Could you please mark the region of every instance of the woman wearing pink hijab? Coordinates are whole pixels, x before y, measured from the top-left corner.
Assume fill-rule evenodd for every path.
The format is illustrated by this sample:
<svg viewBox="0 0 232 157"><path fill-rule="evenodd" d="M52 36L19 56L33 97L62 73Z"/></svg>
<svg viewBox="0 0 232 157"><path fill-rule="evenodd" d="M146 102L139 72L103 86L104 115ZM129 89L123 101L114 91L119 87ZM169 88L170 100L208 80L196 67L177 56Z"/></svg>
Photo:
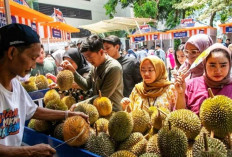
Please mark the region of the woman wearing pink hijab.
<svg viewBox="0 0 232 157"><path fill-rule="evenodd" d="M221 44L217 43L209 47L210 54L209 54L205 60L203 60L203 66L202 68L204 72L203 76L197 77L187 81L185 86L185 82L181 77L177 77L176 81L175 82L175 87L178 93L177 100L176 108L179 109L183 108L187 108L198 114L202 103L205 99L209 97L208 90L208 88L211 88L214 95L224 95L232 99L232 79L230 75L231 67L231 54L230 50Z"/></svg>
<svg viewBox="0 0 232 157"><path fill-rule="evenodd" d="M193 69L192 68L189 72L188 70L197 57L205 50L214 43L213 42L213 41L210 36L209 36L205 34L196 34L198 35L193 35L193 36L189 38L185 45L184 52L186 56L186 59L184 63L180 68L178 71L179 75L183 75L183 77L187 79L184 80L186 80L197 77L202 76L204 71L203 68L203 64L199 64L198 66Z"/></svg>

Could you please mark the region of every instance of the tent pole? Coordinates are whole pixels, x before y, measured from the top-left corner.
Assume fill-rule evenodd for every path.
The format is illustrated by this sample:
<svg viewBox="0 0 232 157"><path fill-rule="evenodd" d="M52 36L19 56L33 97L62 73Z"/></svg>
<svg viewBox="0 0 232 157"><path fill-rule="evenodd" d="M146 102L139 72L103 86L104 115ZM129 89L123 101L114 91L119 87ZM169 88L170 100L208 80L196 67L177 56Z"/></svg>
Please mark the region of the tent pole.
<svg viewBox="0 0 232 157"><path fill-rule="evenodd" d="M137 21L135 19L135 22L139 30L140 34L142 34L141 30Z"/></svg>
<svg viewBox="0 0 232 157"><path fill-rule="evenodd" d="M4 0L4 7L5 11L6 19L7 24L11 24L12 22L11 18L11 14L9 4L9 0Z"/></svg>

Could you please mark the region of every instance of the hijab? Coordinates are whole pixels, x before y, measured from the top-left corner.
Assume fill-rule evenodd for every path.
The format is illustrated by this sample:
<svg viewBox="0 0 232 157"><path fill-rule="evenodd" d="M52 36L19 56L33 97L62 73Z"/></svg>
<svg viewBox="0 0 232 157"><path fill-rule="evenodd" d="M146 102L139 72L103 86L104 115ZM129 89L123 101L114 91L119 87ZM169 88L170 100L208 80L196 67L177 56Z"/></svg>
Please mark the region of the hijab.
<svg viewBox="0 0 232 157"><path fill-rule="evenodd" d="M206 70L206 60L207 58L203 61L205 73L204 76L204 78L205 82L209 88L223 88L225 84L226 85L232 83L232 77L231 79L230 74L231 68L229 70L228 74L227 75L223 80L219 81L214 81L210 79L207 75ZM215 44L209 47L210 52L209 56L214 50L223 50L228 54L229 58L229 63L230 67L231 67L231 53L229 49L220 43L215 43Z"/></svg>
<svg viewBox="0 0 232 157"><path fill-rule="evenodd" d="M63 56L65 52L65 50L60 49L51 54L53 58L54 58L58 65L60 65L61 64L63 60Z"/></svg>
<svg viewBox="0 0 232 157"><path fill-rule="evenodd" d="M68 49L65 53L64 52L63 59L66 57L71 59L77 64L78 68L76 70L80 75L84 75L82 74L87 73L90 71L90 67L85 58L84 57L77 48L72 48Z"/></svg>
<svg viewBox="0 0 232 157"><path fill-rule="evenodd" d="M168 75L165 67L165 63L159 58L155 56L151 56L144 58L141 62L140 67L140 71L141 73L141 68L144 61L149 60L153 65L155 70L156 76L156 78L154 82L150 83L145 83L144 81L135 85L135 87L140 95L145 98L148 97L155 98L163 94L169 86L171 83L167 78Z"/></svg>
<svg viewBox="0 0 232 157"><path fill-rule="evenodd" d="M193 35L193 36L189 38L185 45L185 49L188 44L191 44L198 48L198 49L200 52L201 53L205 50L214 43L213 42L213 41L210 36L209 36L205 34L196 34L198 35ZM190 70L191 74L191 78L202 76L204 72L203 70L204 66L203 64L199 64L198 66ZM188 61L188 59L186 59L183 65L182 65L180 69L189 68L190 68L191 65L190 64Z"/></svg>

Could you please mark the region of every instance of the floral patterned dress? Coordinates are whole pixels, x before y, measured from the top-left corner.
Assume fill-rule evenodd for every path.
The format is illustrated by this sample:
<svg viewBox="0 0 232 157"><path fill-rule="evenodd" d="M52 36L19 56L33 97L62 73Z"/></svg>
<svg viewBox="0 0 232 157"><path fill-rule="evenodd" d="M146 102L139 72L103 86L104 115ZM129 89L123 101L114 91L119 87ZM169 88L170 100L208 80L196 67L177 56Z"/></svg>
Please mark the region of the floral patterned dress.
<svg viewBox="0 0 232 157"><path fill-rule="evenodd" d="M130 106L132 110L132 111L138 108L141 108L142 103L143 104L143 108L147 109L151 106L155 106L168 108L171 112L175 107L176 99L176 92L175 88L173 84L171 84L164 93L160 96L156 98L145 98L140 96L135 87L133 90L130 96L130 100L131 100Z"/></svg>

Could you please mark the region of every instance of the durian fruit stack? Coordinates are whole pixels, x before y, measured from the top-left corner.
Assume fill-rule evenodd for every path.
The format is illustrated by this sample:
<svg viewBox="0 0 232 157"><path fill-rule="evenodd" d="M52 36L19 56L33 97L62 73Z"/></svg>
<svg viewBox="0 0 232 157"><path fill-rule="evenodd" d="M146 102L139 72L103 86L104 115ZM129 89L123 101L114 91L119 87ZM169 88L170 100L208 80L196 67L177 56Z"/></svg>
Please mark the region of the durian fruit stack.
<svg viewBox="0 0 232 157"><path fill-rule="evenodd" d="M50 80L49 80L43 75L36 75L38 76L33 76L28 79L28 81L22 82L21 83L23 87L24 87L27 92L31 92L44 89L47 89L49 84Z"/></svg>
<svg viewBox="0 0 232 157"><path fill-rule="evenodd" d="M72 146L77 146L84 145L84 148L103 157L159 157L232 157L231 143L232 121L232 100L224 96L216 96L213 98L208 98L202 103L199 117L191 111L186 109L183 109L172 111L166 108L153 106L148 109L144 110L143 106L129 113L125 111L112 112L112 104L108 98L104 97L100 94L93 104L78 104L75 111L83 112L89 115L90 124L87 124L83 119L79 118L67 121L59 125L60 129L55 129L59 132L63 131L63 137L65 141L76 136L78 140L74 140L68 143ZM58 95L53 93L52 99L49 101L55 101L59 99ZM34 127L34 124L29 124Z"/></svg>

